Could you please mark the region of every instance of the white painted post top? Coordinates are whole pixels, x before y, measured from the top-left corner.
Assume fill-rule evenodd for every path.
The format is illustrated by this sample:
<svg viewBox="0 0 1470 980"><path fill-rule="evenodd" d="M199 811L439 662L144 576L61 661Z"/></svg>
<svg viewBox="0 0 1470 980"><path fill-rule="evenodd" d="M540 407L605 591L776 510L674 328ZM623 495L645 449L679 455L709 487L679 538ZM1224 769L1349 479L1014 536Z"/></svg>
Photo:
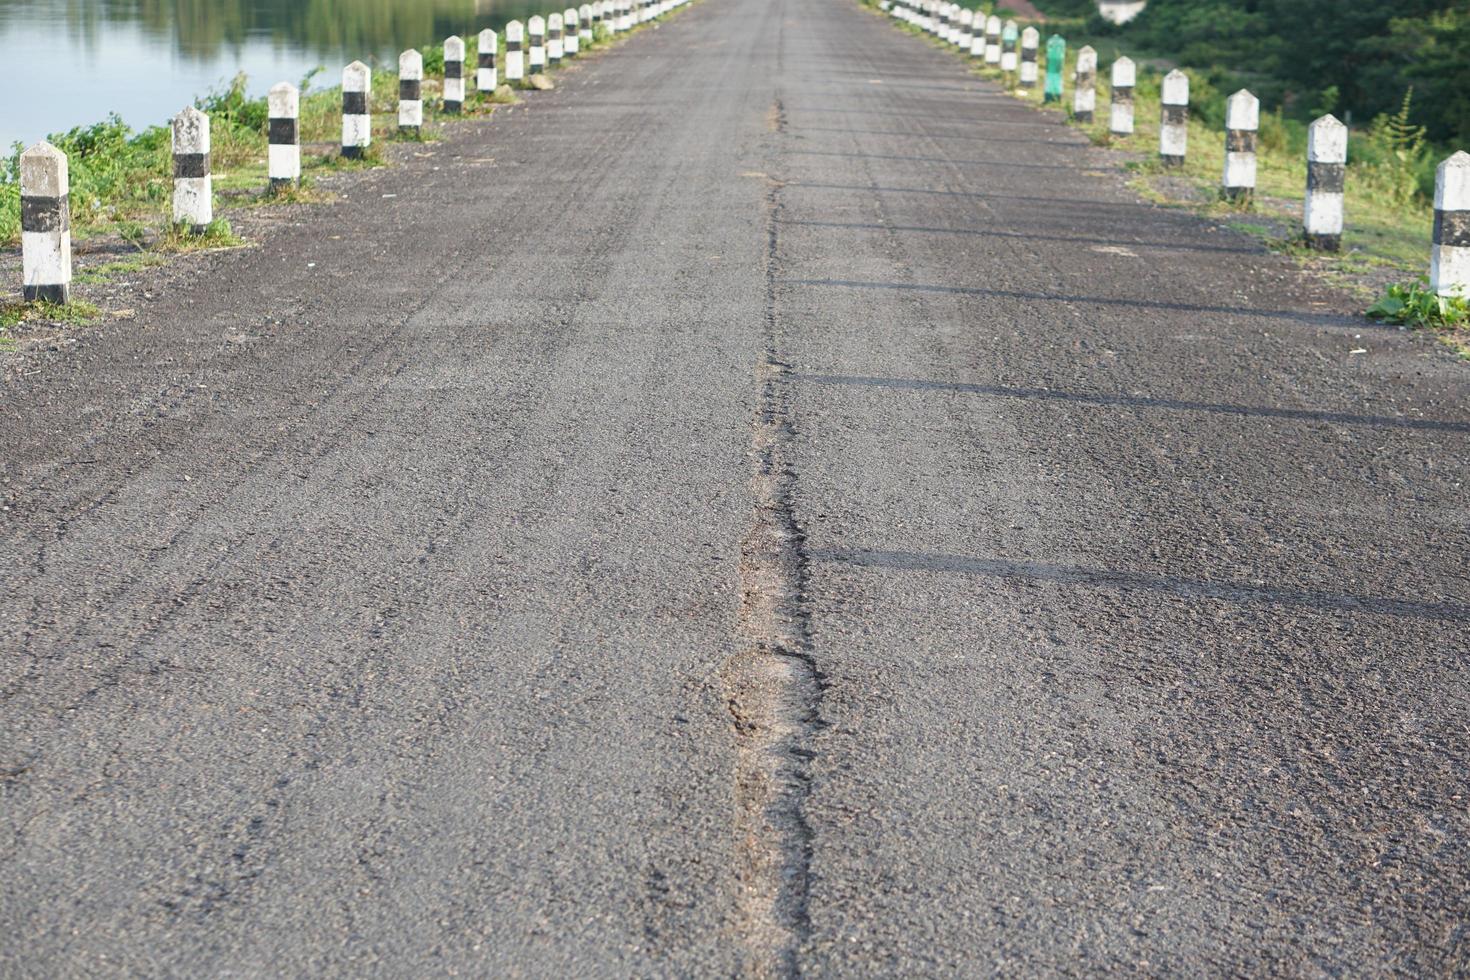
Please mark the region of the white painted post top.
<svg viewBox="0 0 1470 980"><path fill-rule="evenodd" d="M189 106L180 112L172 121L172 147L174 153L199 154L207 154L211 151L210 120L208 116L193 106Z"/></svg>
<svg viewBox="0 0 1470 980"><path fill-rule="evenodd" d="M360 61L355 61L344 67L342 79L342 88L344 92L369 92L370 78L370 69Z"/></svg>
<svg viewBox="0 0 1470 980"><path fill-rule="evenodd" d="M524 40L524 27L520 21L511 21L505 25L505 37L508 42L520 42Z"/></svg>
<svg viewBox="0 0 1470 980"><path fill-rule="evenodd" d="M398 72L400 78L410 80L421 80L423 75L423 59L421 53L414 49L409 49L400 54L398 61L399 68Z"/></svg>
<svg viewBox="0 0 1470 980"><path fill-rule="evenodd" d="M1308 160L1315 162L1342 163L1346 162L1348 135L1347 127L1332 115L1328 114L1318 118L1308 126L1307 141Z"/></svg>
<svg viewBox="0 0 1470 980"><path fill-rule="evenodd" d="M1436 171L1436 184L1434 202L1434 209L1441 211L1459 211L1470 210L1470 154L1460 150L1448 158L1439 165Z"/></svg>
<svg viewBox="0 0 1470 980"><path fill-rule="evenodd" d="M1021 38L1023 47L1032 48L1038 47L1039 43L1039 32L1035 27L1029 26L1022 32Z"/></svg>
<svg viewBox="0 0 1470 980"><path fill-rule="evenodd" d="M1002 29L1002 24L1001 20L998 16L990 15L986 22L986 30L988 34L999 34Z"/></svg>
<svg viewBox="0 0 1470 980"><path fill-rule="evenodd" d="M544 34L545 30L545 21L540 15L529 17L528 26L529 33L534 36Z"/></svg>
<svg viewBox="0 0 1470 980"><path fill-rule="evenodd" d="M562 14L554 13L548 16L548 28L554 30L561 30L563 26L563 19Z"/></svg>
<svg viewBox="0 0 1470 980"><path fill-rule="evenodd" d="M963 25L969 26L973 24L974 12L967 8L960 11L959 22Z"/></svg>
<svg viewBox="0 0 1470 980"><path fill-rule="evenodd" d="M1165 76L1161 88L1161 103L1169 105L1187 105L1189 101L1189 77L1181 71L1176 69Z"/></svg>
<svg viewBox="0 0 1470 980"><path fill-rule="evenodd" d="M574 24L578 22L579 16L578 11L574 8L568 8L562 13L564 23L569 23Z"/></svg>
<svg viewBox="0 0 1470 980"><path fill-rule="evenodd" d="M1095 50L1090 46L1085 46L1078 50L1076 62L1076 71L1080 73L1085 72L1091 72L1095 73L1097 66L1097 55Z"/></svg>
<svg viewBox="0 0 1470 980"><path fill-rule="evenodd" d="M29 197L43 197L58 198L68 193L69 181L68 158L64 153L48 142L43 140L24 151L20 158L20 180L22 194Z"/></svg>
<svg viewBox="0 0 1470 980"><path fill-rule="evenodd" d="M491 29L485 29L480 32L478 36L478 51L487 53L496 49L498 45L498 38L496 32Z"/></svg>
<svg viewBox="0 0 1470 980"><path fill-rule="evenodd" d="M271 88L268 94L268 110L271 118L296 118L299 114L299 90L289 82L281 82Z"/></svg>
<svg viewBox="0 0 1470 980"><path fill-rule="evenodd" d="M1111 79L1113 87L1134 87L1136 80L1136 67L1132 60L1124 56L1117 59L1113 64L1111 70Z"/></svg>
<svg viewBox="0 0 1470 980"><path fill-rule="evenodd" d="M593 14L593 10L591 4L583 4L578 8L579 15L579 19L584 21L592 18Z"/></svg>
<svg viewBox="0 0 1470 980"><path fill-rule="evenodd" d="M461 37L456 35L448 38L444 41L444 57L446 61L463 61L465 57L465 43Z"/></svg>
<svg viewBox="0 0 1470 980"><path fill-rule="evenodd" d="M1233 130L1257 130L1259 123L1259 100L1247 90L1243 89L1231 95L1227 101L1226 112L1226 128Z"/></svg>

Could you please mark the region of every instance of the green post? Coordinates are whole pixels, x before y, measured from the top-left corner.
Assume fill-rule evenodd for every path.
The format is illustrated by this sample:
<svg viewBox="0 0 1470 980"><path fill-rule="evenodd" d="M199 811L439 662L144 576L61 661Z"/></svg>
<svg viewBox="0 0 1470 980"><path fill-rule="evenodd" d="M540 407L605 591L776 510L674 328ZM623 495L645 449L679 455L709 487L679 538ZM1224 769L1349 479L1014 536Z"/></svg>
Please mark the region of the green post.
<svg viewBox="0 0 1470 980"><path fill-rule="evenodd" d="M1046 75L1044 89L1044 102L1061 101L1063 92L1062 74L1066 51L1066 40L1058 35L1052 35L1048 40L1046 49L1047 57Z"/></svg>

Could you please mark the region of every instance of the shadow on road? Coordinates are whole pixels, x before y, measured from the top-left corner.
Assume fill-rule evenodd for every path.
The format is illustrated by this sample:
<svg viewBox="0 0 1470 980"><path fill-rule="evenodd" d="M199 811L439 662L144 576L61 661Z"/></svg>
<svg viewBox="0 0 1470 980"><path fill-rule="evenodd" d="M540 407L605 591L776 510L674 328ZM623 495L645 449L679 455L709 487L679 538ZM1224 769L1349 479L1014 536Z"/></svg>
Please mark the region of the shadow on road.
<svg viewBox="0 0 1470 980"><path fill-rule="evenodd" d="M1145 396L1114 395L1039 388L1028 388L895 378L825 375L797 375L794 380L818 384L966 393L1030 400L1051 400L1109 407L1158 408L1185 411L1196 411L1247 417L1277 418L1310 422L1466 433L1470 433L1470 423L1339 412L1236 405Z"/></svg>
<svg viewBox="0 0 1470 980"><path fill-rule="evenodd" d="M1470 621L1470 607L1448 602L1439 603L1365 596L1345 595L1235 582L1218 582L1036 562L977 558L936 553L854 549L812 549L807 553L811 561L879 568L961 574L1126 590L1144 590L1190 599L1217 599L1225 602L1304 607L1323 611L1359 613L1456 622Z"/></svg>
<svg viewBox="0 0 1470 980"><path fill-rule="evenodd" d="M1214 306L1198 304L1167 302L1127 297L1097 297L972 287L945 286L919 283L910 284L828 279L780 280L782 286L821 286L863 289L943 293L1017 299L1040 302L1054 302L1156 309L1193 313L1250 316L1335 326L1351 326L1355 329L1362 329L1362 325L1341 314L1280 310L1268 310L1236 306Z"/></svg>
<svg viewBox="0 0 1470 980"><path fill-rule="evenodd" d="M780 224L786 225L857 230L868 230L959 235L1004 238L1032 241L1045 241L1132 248L1158 248L1176 251L1190 251L1244 254L1263 254L1265 249L1242 246L1218 246L1169 242L1145 242L1069 236L1044 235L1031 232L1010 232L991 229L960 228L943 228L872 223L784 220Z"/></svg>

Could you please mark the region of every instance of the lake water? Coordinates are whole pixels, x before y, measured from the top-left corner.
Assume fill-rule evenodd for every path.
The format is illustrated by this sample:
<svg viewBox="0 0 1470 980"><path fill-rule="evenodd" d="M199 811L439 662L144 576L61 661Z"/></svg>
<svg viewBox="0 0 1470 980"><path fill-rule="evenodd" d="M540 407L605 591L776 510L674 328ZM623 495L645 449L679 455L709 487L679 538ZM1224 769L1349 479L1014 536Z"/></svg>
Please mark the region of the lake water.
<svg viewBox="0 0 1470 980"><path fill-rule="evenodd" d="M17 141L29 144L49 134L98 121L114 111L135 128L162 123L201 94L226 85L238 71L248 73L252 94L263 94L279 80L298 82L314 67L326 66L315 85L335 85L342 66L354 59L394 66L400 50L432 44L458 32L462 36L569 5L531 0L0 0L0 58L8 94L0 103L0 148Z"/></svg>

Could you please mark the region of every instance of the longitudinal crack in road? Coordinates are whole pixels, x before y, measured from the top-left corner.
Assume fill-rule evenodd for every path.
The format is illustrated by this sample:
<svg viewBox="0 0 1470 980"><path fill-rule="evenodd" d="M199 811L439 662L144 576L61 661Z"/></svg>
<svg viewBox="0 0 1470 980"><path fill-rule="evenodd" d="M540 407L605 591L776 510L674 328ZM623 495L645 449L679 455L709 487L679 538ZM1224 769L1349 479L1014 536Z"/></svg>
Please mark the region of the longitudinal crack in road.
<svg viewBox="0 0 1470 980"><path fill-rule="evenodd" d="M744 973L749 976L796 977L800 947L809 930L808 904L812 833L803 811L809 790L812 735L820 723L821 679L810 653L810 622L804 598L807 572L804 537L793 509L794 476L786 456L792 434L789 367L780 360L780 330L775 288L780 201L780 183L772 181L767 191L768 235L765 349L760 368L761 395L752 440L754 519L741 547L742 649L725 664L723 679L736 737L737 929L746 949ZM778 125L783 115L779 101L773 110Z"/></svg>

